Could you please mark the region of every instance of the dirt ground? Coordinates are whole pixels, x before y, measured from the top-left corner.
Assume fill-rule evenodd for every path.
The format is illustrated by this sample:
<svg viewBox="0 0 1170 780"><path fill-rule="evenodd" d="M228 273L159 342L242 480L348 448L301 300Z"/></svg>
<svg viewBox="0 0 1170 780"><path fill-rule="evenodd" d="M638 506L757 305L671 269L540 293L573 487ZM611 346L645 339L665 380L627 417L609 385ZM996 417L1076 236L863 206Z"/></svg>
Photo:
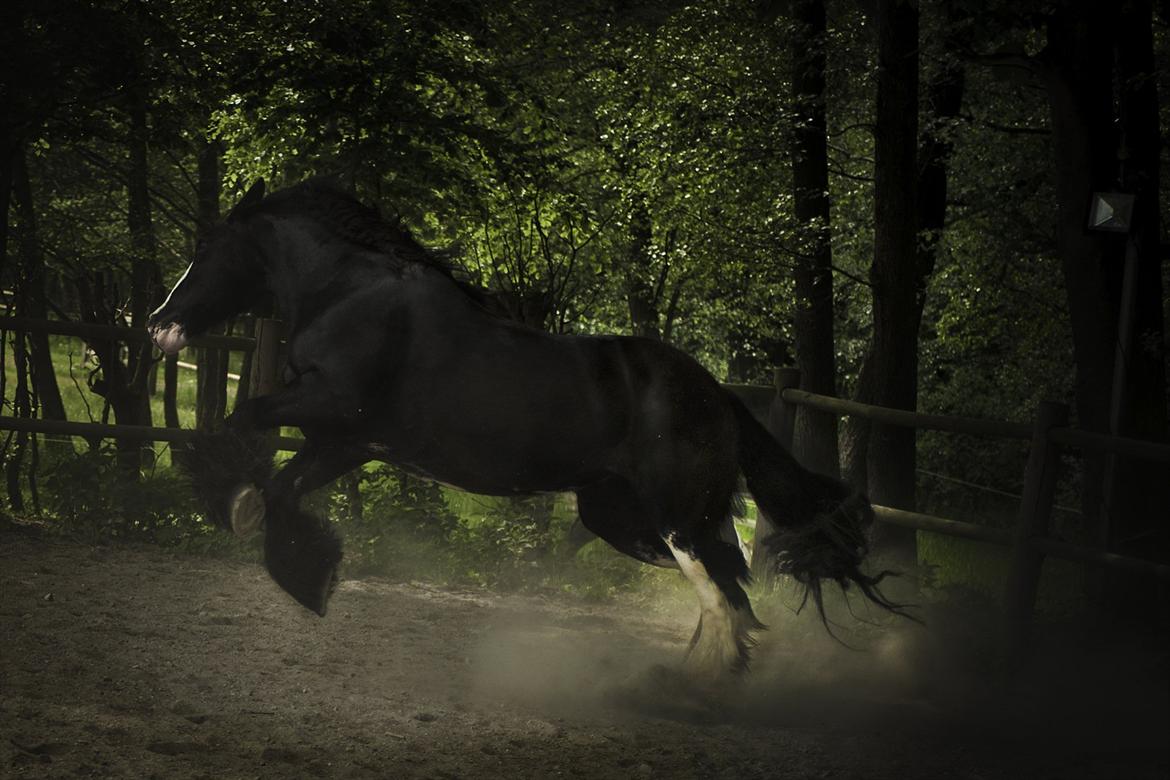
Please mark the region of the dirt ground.
<svg viewBox="0 0 1170 780"><path fill-rule="evenodd" d="M693 627L696 609L670 604L649 614L629 603L591 605L571 598L496 596L373 579L343 581L324 620L298 607L270 582L261 566L137 547L94 547L7 529L0 536L0 777L253 778L548 777L681 778L1164 778L1170 774L1164 731L1167 691L1141 672L1142 664L1165 665L1165 656L1136 653L1107 665L1119 678L1093 674L1084 665L1058 682L1029 684L1030 693L1005 701L951 658L943 662L927 628L847 652L827 641L794 645L775 627L765 635L753 674L738 688L715 698L695 690L674 669ZM1093 700L1095 685L1118 691L1128 680L1137 688L1110 700Z"/></svg>

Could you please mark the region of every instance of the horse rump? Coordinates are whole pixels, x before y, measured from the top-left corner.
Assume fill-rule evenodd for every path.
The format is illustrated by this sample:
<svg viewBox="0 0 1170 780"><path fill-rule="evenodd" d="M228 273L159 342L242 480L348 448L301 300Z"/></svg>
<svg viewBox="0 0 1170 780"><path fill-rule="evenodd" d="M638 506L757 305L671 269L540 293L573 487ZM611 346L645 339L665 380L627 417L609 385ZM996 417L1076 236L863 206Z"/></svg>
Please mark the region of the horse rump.
<svg viewBox="0 0 1170 780"><path fill-rule="evenodd" d="M886 577L897 573L889 570L873 575L862 573L861 566L869 550L867 532L874 520L873 509L866 498L843 482L805 469L768 432L739 400L733 396L739 430L739 460L747 486L757 503L773 522L776 531L762 541L773 569L778 573L790 576L804 588L801 609L812 599L824 624L828 627L823 600L823 583L833 581L845 592L855 585L867 599L885 610L918 622L917 618L904 612L905 605L892 602L880 590L879 583Z"/></svg>

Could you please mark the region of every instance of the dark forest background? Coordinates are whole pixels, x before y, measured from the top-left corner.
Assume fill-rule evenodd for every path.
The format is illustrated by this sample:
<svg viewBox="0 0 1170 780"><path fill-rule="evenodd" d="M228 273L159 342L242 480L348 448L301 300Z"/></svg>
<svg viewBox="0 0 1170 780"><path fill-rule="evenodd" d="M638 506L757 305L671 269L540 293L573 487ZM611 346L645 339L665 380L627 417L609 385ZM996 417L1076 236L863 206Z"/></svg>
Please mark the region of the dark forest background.
<svg viewBox="0 0 1170 780"><path fill-rule="evenodd" d="M6 2L0 10L0 286L8 315L140 326L189 262L195 241L260 176L274 189L314 175L331 175L432 246L450 248L469 279L494 290L517 320L561 333L629 333L672 342L725 381L768 384L774 366L796 365L805 389L897 408L1028 421L1042 398L1067 402L1076 426L1107 433L1127 240L1137 253L1139 276L1120 434L1165 442L1167 434L1165 170L1170 80L1170 11L1164 1L907 0L661 3L434 0L430 2L121 0ZM162 425L212 425L234 401L227 373L247 371L215 350L191 350L180 359L200 367L170 407L157 401L179 374L161 371L146 348L10 332L4 338L4 415ZM841 471L879 503L1010 525L1027 453L1003 442L862 425L803 411L797 420L800 457L818 470ZM6 432L1 441L9 510L84 521L101 533L140 531L160 540L189 513L162 453L117 457L109 442L54 442ZM384 469L366 469L324 498L359 522L388 507L405 517L442 515L449 532L458 513L438 490ZM1168 509L1164 473L1130 464L1121 469L1112 547L1164 558ZM1105 461L1071 459L1058 498L1058 532L1068 539L1092 540L1101 528ZM1085 228L1092 191L1136 193L1134 229L1130 237ZM546 541L490 522L474 542L523 556ZM554 509L527 504L504 513L547 519Z"/></svg>

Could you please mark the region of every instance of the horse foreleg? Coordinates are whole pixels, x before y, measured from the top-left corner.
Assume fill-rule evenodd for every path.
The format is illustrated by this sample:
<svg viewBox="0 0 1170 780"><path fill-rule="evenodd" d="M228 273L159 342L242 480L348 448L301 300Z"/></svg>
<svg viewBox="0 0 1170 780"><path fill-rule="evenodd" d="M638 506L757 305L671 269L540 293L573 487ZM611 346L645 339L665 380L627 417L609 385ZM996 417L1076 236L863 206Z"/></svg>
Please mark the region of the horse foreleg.
<svg viewBox="0 0 1170 780"><path fill-rule="evenodd" d="M342 556L340 540L328 520L302 510L297 506L302 495L324 485L368 459L361 449L344 445L320 444L310 440L274 478L259 499L252 498L248 506L259 506L264 512L264 537L265 564L271 577L301 604L323 616L338 578L337 572Z"/></svg>
<svg viewBox="0 0 1170 780"><path fill-rule="evenodd" d="M302 495L324 485L368 459L363 452L352 447L338 444L320 445L310 440L276 476L266 490L255 484L245 483L236 488L230 499L229 512L232 527L237 535L247 537L262 529L267 508L264 495L289 495L294 503ZM248 399L238 407L227 420L228 427L240 432L267 430L281 426L311 427L315 425L337 430L344 421L335 418L347 406L329 388L328 384L318 372L310 372L299 377L291 384L273 393Z"/></svg>

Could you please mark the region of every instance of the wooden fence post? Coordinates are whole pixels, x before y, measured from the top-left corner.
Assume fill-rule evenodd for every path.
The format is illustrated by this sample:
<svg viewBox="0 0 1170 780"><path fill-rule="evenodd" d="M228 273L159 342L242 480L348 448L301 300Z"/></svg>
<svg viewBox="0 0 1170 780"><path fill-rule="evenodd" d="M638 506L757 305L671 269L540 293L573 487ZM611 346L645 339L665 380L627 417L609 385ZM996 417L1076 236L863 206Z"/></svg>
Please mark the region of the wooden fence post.
<svg viewBox="0 0 1170 780"><path fill-rule="evenodd" d="M793 448L795 427L796 405L783 402L783 392L787 389L799 389L801 378L800 369L792 368L775 368L774 373L774 383L776 391L769 413L769 423L768 427L773 436L787 449L791 452Z"/></svg>
<svg viewBox="0 0 1170 780"><path fill-rule="evenodd" d="M769 411L768 430L787 450L792 451L796 405L783 402L783 390L791 388L800 388L800 370L793 368L775 368L774 373L775 394ZM773 584L771 570L768 564L768 555L761 541L774 532L775 526L757 503L757 517L752 549L750 568L754 579L769 590Z"/></svg>
<svg viewBox="0 0 1170 780"><path fill-rule="evenodd" d="M254 333L255 344L252 357L248 397L252 398L273 392L281 386L281 340L283 336L284 327L282 321L266 318L256 318Z"/></svg>
<svg viewBox="0 0 1170 780"><path fill-rule="evenodd" d="M1042 400L1037 409L1018 517L1013 554L1004 596L1004 640L1005 658L1011 670L1017 668L1024 659L1029 642L1032 617L1044 556L1033 544L1034 539L1047 536L1059 466L1059 448L1048 439L1050 429L1067 426L1070 411L1065 404Z"/></svg>

